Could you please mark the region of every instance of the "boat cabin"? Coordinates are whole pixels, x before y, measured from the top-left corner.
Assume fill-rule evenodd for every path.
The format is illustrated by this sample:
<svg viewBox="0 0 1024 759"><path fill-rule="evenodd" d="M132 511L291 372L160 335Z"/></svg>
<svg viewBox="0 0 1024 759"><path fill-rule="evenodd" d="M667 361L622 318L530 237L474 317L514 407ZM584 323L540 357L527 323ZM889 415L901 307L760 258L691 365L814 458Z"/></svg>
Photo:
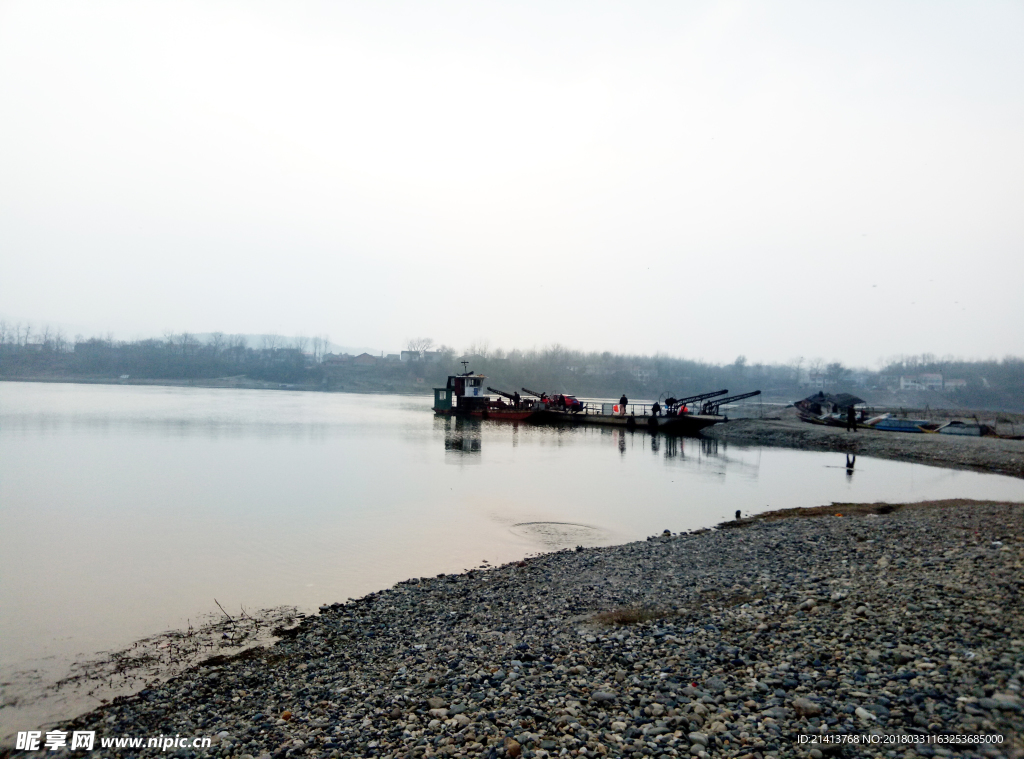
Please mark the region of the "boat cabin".
<svg viewBox="0 0 1024 759"><path fill-rule="evenodd" d="M465 374L449 375L445 388L434 388L435 399L434 404L434 411L465 411L478 406L486 407L490 400L489 396L483 394L485 376L471 372Z"/></svg>

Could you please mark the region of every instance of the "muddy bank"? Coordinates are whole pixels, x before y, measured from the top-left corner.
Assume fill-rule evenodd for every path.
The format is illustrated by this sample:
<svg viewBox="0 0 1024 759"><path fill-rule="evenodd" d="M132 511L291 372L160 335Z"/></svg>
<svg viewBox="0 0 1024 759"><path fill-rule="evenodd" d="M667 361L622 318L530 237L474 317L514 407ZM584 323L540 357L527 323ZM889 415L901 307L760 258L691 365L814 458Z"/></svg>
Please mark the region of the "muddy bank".
<svg viewBox="0 0 1024 759"><path fill-rule="evenodd" d="M1023 756L1024 621L1019 612L1024 591L1024 505L959 502L886 509L878 505L829 516L753 519L737 528L664 535L618 547L558 552L485 571L411 580L350 603L326 606L271 648L256 649L237 659L219 659L65 725L105 736L210 736L212 748L175 754L250 757L479 757L626 756L766 757L835 755L835 744L810 743L815 735L902 735L898 756ZM913 742L939 734L998 735L1002 743L981 748ZM161 754L153 750L104 750L103 755Z"/></svg>
<svg viewBox="0 0 1024 759"><path fill-rule="evenodd" d="M836 451L944 467L995 473L1024 478L1024 441L993 438L978 438L933 434L920 434L877 431L861 427L856 433L844 429L809 424L787 415L780 419L737 419L716 425L703 431L701 435L723 441L751 445L776 446L817 451Z"/></svg>

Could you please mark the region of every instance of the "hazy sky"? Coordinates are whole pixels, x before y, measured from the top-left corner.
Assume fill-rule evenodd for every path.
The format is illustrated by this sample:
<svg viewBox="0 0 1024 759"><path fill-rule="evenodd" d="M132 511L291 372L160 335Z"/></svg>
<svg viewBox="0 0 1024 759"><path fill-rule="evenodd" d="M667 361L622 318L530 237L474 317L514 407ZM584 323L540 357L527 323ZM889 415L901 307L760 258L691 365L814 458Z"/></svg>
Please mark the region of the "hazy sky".
<svg viewBox="0 0 1024 759"><path fill-rule="evenodd" d="M329 334L333 342L398 350L410 336L424 335L460 348L481 338L508 349L559 343L586 349L674 354L713 360L784 360L801 355L872 366L881 355L928 352L978 357L1024 354L1024 8L1021 2L822 3L578 2L46 2L0 2L0 316L130 337L174 331Z"/></svg>

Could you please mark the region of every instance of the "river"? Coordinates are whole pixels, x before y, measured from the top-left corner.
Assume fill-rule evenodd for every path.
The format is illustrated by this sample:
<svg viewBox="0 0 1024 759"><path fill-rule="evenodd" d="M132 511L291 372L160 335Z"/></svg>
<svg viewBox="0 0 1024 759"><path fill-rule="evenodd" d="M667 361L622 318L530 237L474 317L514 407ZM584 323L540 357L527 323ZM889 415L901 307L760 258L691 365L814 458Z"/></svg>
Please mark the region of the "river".
<svg viewBox="0 0 1024 759"><path fill-rule="evenodd" d="M861 457L849 472L843 455L718 444L709 441L594 428L558 429L495 422L467 423L433 417L428 397L166 387L3 382L0 386L0 677L4 691L0 714L2 732L36 726L23 721L66 716L84 702L49 703L38 695L76 660L124 647L143 637L196 624L212 615L288 605L313 613L318 606L381 589L409 577L456 572L559 548L618 544L658 533L712 526L735 514L842 501L901 501L959 497L1024 500L1024 481Z"/></svg>

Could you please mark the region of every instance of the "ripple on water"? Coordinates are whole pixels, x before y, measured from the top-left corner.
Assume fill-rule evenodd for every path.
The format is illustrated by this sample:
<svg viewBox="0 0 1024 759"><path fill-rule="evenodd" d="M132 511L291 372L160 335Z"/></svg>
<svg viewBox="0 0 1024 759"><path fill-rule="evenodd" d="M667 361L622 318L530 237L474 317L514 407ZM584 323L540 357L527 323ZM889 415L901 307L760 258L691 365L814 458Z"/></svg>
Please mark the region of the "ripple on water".
<svg viewBox="0 0 1024 759"><path fill-rule="evenodd" d="M609 544L611 536L610 532L600 527L578 523L562 522L532 521L514 524L510 529L516 535L542 544L547 548L554 549L569 548L581 545L589 547Z"/></svg>

